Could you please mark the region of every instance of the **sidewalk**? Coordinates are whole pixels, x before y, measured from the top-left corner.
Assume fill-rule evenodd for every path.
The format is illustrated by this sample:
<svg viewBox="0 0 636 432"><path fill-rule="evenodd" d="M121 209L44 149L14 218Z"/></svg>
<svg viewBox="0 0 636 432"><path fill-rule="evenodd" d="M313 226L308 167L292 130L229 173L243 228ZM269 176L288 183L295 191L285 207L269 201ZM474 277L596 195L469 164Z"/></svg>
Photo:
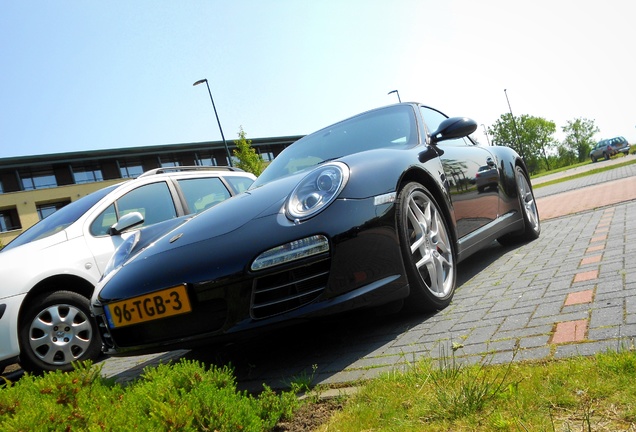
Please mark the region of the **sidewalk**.
<svg viewBox="0 0 636 432"><path fill-rule="evenodd" d="M598 184L570 191L538 198L536 199L540 217L542 221L554 218L612 205L632 200L636 200L636 176L635 176Z"/></svg>

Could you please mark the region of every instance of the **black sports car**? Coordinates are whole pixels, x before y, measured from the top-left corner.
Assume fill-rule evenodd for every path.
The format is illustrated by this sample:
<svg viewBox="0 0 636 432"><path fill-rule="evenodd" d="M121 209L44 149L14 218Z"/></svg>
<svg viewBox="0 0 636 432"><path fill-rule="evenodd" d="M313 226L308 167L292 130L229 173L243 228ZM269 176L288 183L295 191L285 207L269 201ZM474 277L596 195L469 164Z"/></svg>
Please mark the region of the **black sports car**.
<svg viewBox="0 0 636 432"><path fill-rule="evenodd" d="M479 147L468 137L476 128L475 121L465 118L449 118L433 108L414 103L403 103L369 111L306 136L285 149L246 192L197 215L161 237L144 242L142 234L131 237L114 256L110 270L96 288L91 305L100 322L105 351L110 354L136 354L190 347L231 338L299 320L389 303L408 298L406 305L425 312L448 306L455 292L457 263L497 239L503 243L533 240L540 235L539 216L523 159L509 147ZM475 176L481 166L496 167L498 184L478 194Z"/></svg>

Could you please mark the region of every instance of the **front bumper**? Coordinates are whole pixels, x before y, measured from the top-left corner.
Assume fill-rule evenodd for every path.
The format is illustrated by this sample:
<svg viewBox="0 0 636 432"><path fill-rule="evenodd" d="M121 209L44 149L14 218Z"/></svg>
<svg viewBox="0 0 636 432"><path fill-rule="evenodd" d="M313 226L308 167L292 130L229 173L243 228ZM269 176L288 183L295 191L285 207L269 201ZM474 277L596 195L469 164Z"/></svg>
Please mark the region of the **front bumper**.
<svg viewBox="0 0 636 432"><path fill-rule="evenodd" d="M0 368L16 362L20 352L18 340L18 316L21 305L27 294L23 294L0 299Z"/></svg>

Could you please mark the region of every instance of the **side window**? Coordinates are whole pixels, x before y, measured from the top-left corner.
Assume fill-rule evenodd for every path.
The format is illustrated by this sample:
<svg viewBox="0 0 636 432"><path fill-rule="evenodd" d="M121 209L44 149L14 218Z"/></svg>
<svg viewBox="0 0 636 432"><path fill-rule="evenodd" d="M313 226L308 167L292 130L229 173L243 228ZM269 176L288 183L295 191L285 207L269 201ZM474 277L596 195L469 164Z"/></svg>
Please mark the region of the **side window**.
<svg viewBox="0 0 636 432"><path fill-rule="evenodd" d="M442 121L444 121L447 117L438 111L432 109L427 107L421 106L421 112L422 116L428 130L428 135L437 130Z"/></svg>
<svg viewBox="0 0 636 432"><path fill-rule="evenodd" d="M213 206L227 199L231 196L226 187L219 178L213 177L208 178L186 179L177 180L182 191L190 213L197 213Z"/></svg>
<svg viewBox="0 0 636 432"><path fill-rule="evenodd" d="M94 236L100 236L107 235L109 227L110 227L117 222L117 217L114 203L113 205L112 203L106 210L102 211L98 217L91 223L90 229L90 233Z"/></svg>
<svg viewBox="0 0 636 432"><path fill-rule="evenodd" d="M141 186L129 192L120 198L100 214L91 224L90 231L94 236L106 235L109 227L126 214L137 211L144 217L144 223L140 226L147 226L173 218L177 216L175 206L170 192L168 186L165 182L158 182Z"/></svg>
<svg viewBox="0 0 636 432"><path fill-rule="evenodd" d="M246 177L238 177L231 176L233 177L225 177L226 180L232 187L237 193L241 193L248 189L254 181L252 178Z"/></svg>

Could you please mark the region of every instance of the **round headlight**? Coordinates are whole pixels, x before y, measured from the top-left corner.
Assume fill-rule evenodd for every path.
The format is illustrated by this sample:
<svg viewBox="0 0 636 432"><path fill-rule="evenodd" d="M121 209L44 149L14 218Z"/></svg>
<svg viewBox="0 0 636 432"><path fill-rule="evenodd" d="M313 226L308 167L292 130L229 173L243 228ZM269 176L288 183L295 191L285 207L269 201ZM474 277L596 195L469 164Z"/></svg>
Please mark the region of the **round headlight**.
<svg viewBox="0 0 636 432"><path fill-rule="evenodd" d="M340 162L333 162L319 167L306 175L296 187L287 201L286 206L286 212L288 217L292 220L304 220L314 216L328 206L339 194L347 183L349 176L349 168L344 164Z"/></svg>

